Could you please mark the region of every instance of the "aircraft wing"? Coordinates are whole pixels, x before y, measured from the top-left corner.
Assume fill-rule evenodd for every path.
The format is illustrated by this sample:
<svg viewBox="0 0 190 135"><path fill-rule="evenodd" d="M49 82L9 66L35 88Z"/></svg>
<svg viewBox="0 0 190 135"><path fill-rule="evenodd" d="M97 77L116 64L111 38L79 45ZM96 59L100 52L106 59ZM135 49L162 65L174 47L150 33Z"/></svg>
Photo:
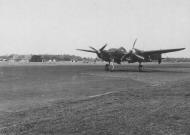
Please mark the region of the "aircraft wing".
<svg viewBox="0 0 190 135"><path fill-rule="evenodd" d="M159 54L173 52L183 50L186 48L177 48L175 49L168 49L158 50L144 51L143 54L148 55Z"/></svg>
<svg viewBox="0 0 190 135"><path fill-rule="evenodd" d="M96 53L95 51L91 50L78 49L75 50L83 51L87 52Z"/></svg>

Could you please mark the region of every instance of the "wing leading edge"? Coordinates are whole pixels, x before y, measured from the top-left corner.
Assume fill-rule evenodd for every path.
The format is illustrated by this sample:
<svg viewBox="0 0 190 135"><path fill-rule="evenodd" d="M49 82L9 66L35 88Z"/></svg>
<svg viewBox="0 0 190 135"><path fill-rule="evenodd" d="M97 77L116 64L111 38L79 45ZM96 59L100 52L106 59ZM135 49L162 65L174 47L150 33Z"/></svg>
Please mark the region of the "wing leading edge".
<svg viewBox="0 0 190 135"><path fill-rule="evenodd" d="M145 51L142 53L146 55L159 54L166 53L178 51L184 50L186 48L177 48L175 49L167 49L157 50Z"/></svg>

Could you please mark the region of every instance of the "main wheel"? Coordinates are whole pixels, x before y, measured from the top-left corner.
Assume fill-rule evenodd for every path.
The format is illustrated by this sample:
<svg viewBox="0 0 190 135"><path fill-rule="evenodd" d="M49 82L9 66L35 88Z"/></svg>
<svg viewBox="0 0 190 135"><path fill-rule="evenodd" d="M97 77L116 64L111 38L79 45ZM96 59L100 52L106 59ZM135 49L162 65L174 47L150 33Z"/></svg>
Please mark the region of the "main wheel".
<svg viewBox="0 0 190 135"><path fill-rule="evenodd" d="M114 66L113 65L109 65L109 71L112 72L114 71Z"/></svg>
<svg viewBox="0 0 190 135"><path fill-rule="evenodd" d="M105 71L109 71L109 66L111 65L107 64L105 66Z"/></svg>
<svg viewBox="0 0 190 135"><path fill-rule="evenodd" d="M139 65L139 72L142 72L143 70L143 66L141 65Z"/></svg>

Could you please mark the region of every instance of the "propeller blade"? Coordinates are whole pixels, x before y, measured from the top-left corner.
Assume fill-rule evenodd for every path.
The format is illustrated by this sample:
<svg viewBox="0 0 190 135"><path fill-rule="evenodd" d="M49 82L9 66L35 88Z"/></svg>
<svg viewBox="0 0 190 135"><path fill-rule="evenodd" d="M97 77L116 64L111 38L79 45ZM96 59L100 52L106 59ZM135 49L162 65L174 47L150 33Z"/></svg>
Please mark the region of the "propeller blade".
<svg viewBox="0 0 190 135"><path fill-rule="evenodd" d="M137 54L133 54L139 59L144 60L144 57Z"/></svg>
<svg viewBox="0 0 190 135"><path fill-rule="evenodd" d="M88 52L94 53L98 53L96 51L90 50L78 49L76 49L76 50Z"/></svg>
<svg viewBox="0 0 190 135"><path fill-rule="evenodd" d="M90 46L91 49L97 52L99 51L93 47Z"/></svg>
<svg viewBox="0 0 190 135"><path fill-rule="evenodd" d="M137 39L136 38L133 44L133 48L131 49L134 49Z"/></svg>
<svg viewBox="0 0 190 135"><path fill-rule="evenodd" d="M107 45L106 43L100 50L101 51L103 51Z"/></svg>

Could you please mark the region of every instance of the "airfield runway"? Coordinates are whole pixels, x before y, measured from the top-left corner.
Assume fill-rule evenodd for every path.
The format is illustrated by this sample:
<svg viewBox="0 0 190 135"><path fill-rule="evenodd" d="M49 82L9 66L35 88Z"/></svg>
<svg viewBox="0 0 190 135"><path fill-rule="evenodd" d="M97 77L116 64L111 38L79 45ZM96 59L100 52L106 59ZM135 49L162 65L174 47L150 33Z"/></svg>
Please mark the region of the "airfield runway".
<svg viewBox="0 0 190 135"><path fill-rule="evenodd" d="M138 72L136 64L120 66L113 72L104 72L104 66L94 64L88 65L38 64L26 64L8 65L0 64L0 134L16 134L37 135L41 134L72 135L96 135L94 134L108 135L190 135L190 63L173 63L171 64L146 64L143 72Z"/></svg>

